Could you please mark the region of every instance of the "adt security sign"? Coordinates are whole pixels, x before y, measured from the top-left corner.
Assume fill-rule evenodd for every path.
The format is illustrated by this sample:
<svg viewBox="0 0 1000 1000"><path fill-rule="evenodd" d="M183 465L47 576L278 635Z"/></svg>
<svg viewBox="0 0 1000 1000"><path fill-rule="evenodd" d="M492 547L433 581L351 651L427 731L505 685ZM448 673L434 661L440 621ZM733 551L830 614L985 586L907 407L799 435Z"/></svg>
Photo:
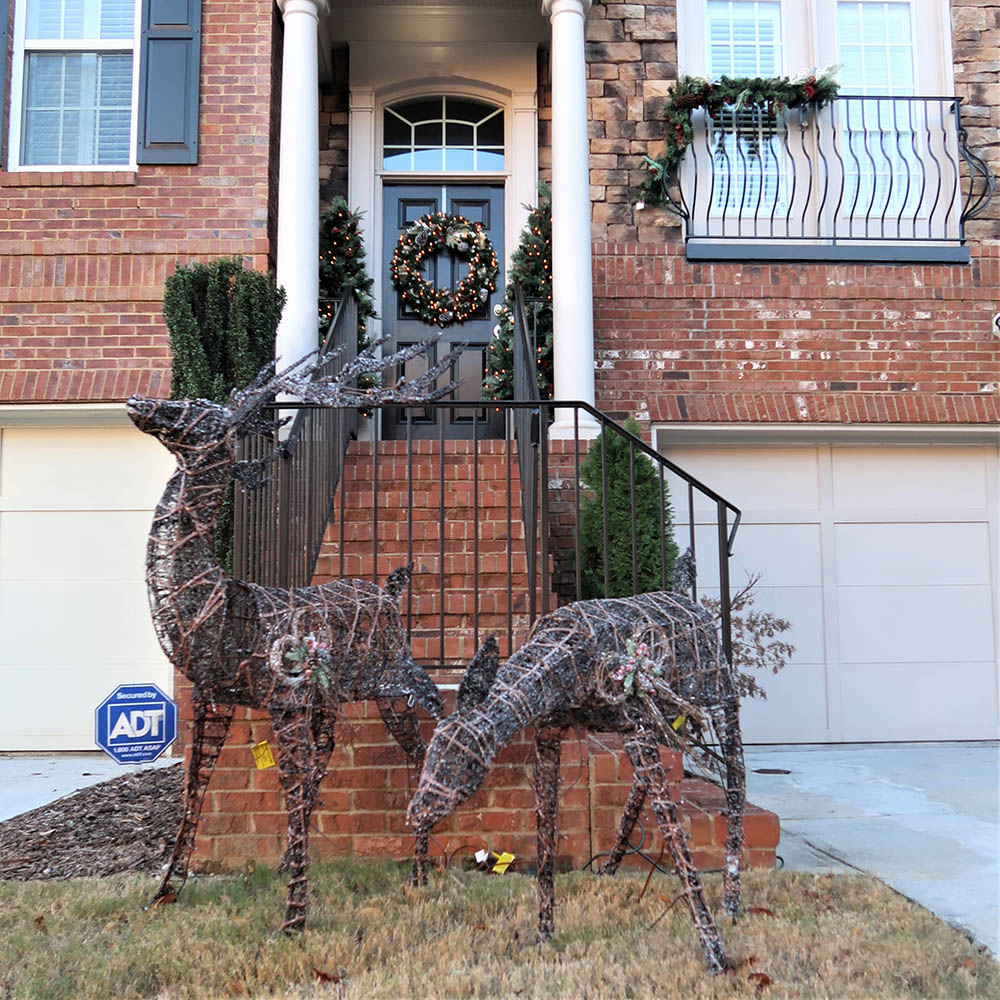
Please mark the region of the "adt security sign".
<svg viewBox="0 0 1000 1000"><path fill-rule="evenodd" d="M155 684L128 684L119 686L97 708L95 714L95 743L121 765L151 762L161 755L177 737L177 706Z"/></svg>

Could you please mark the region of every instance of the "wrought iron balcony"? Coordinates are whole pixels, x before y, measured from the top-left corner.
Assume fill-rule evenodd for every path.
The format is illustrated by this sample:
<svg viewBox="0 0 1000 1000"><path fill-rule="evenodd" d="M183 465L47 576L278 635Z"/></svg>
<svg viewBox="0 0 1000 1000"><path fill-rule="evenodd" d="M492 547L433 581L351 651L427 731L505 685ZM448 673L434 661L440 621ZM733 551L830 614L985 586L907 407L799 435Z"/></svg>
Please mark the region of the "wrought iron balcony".
<svg viewBox="0 0 1000 1000"><path fill-rule="evenodd" d="M964 224L984 210L994 191L994 177L987 164L969 149L961 115L960 97L841 96L818 111L753 106L722 113L717 121L700 112L693 119L695 135L666 191L670 208L684 220L687 256L692 259L940 261L968 262Z"/></svg>

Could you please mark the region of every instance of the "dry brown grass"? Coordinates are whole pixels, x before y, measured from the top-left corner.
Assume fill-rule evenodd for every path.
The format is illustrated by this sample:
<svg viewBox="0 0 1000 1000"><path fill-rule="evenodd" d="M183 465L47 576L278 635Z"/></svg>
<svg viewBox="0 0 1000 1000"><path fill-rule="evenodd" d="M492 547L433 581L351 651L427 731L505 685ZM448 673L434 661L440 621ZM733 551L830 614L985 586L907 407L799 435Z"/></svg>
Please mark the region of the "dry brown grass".
<svg viewBox="0 0 1000 1000"><path fill-rule="evenodd" d="M953 929L871 878L819 877L797 873L751 872L746 876L745 905L769 912L748 913L734 925L722 920L723 937L737 967L731 975L711 978L705 971L690 920L680 903L651 928L677 889L676 879L657 876L640 902L643 876L629 874L606 880L575 872L557 881L557 936L549 946L533 945L536 912L534 880L516 874L498 877L472 872L437 873L427 890L404 889L406 869L398 864L344 863L316 866L309 929L300 941L277 935L283 896L282 880L262 868L238 876L193 878L177 905L142 911L155 883L139 876L51 883L0 883L0 997L21 998L246 997L425 998L505 997L558 998L782 998L1000 997L1000 966ZM717 910L719 883L707 878L710 903Z"/></svg>

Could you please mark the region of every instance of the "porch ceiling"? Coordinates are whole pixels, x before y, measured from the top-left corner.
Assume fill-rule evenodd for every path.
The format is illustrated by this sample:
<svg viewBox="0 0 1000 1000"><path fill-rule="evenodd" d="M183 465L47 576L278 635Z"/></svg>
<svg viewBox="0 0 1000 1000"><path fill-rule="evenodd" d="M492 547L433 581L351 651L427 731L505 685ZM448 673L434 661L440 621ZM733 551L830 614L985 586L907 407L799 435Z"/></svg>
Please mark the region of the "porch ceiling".
<svg viewBox="0 0 1000 1000"><path fill-rule="evenodd" d="M436 44L471 42L543 42L549 38L549 21L541 12L541 0L507 0L502 5L495 0L331 0L328 14L324 20L322 31L331 44L358 41L410 42Z"/></svg>

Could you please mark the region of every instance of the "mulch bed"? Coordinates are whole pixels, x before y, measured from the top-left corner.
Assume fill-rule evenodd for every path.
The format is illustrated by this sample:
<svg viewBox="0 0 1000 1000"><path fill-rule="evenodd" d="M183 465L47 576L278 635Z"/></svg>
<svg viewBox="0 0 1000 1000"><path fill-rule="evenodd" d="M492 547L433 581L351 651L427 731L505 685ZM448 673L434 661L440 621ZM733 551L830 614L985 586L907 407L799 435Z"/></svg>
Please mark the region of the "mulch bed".
<svg viewBox="0 0 1000 1000"><path fill-rule="evenodd" d="M111 875L121 873L156 873L168 862L182 814L183 764L149 769L97 784L0 824L0 879L25 881Z"/></svg>

